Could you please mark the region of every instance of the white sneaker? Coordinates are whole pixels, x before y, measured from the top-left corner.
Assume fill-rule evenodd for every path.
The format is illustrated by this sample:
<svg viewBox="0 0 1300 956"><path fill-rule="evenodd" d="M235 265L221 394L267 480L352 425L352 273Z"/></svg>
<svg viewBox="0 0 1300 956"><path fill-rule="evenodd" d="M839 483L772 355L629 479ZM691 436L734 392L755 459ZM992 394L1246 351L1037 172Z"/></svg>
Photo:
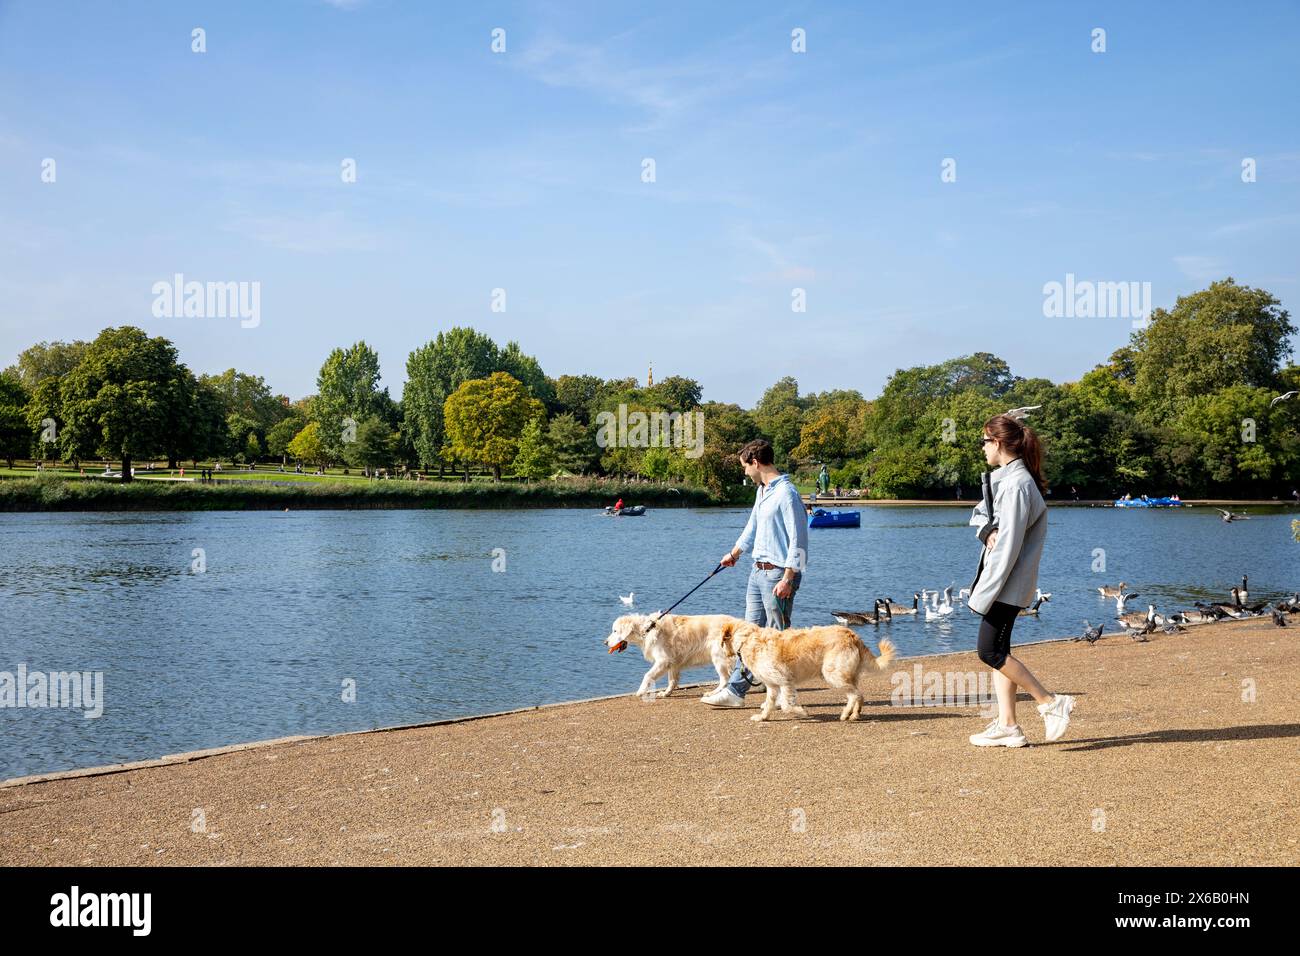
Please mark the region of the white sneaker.
<svg viewBox="0 0 1300 956"><path fill-rule="evenodd" d="M1037 706L1045 724L1045 736L1047 741L1056 741L1063 736L1069 724L1070 717L1075 701L1070 695L1057 694L1050 703Z"/></svg>
<svg viewBox="0 0 1300 956"><path fill-rule="evenodd" d="M1027 744L1027 740L1018 725L1007 727L1000 726L998 720L994 719L981 733L969 736L970 743L977 746L1002 746L1014 748L1022 747Z"/></svg>
<svg viewBox="0 0 1300 956"><path fill-rule="evenodd" d="M744 698L736 694L728 687L724 687L701 697L701 702L714 707L730 707L734 708L744 706Z"/></svg>

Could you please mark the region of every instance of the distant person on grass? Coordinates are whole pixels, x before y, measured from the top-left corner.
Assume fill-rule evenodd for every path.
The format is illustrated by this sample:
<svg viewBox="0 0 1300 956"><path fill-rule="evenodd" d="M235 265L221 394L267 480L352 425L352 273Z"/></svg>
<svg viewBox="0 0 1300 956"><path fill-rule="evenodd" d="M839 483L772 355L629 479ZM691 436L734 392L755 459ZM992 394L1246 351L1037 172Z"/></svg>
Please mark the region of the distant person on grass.
<svg viewBox="0 0 1300 956"><path fill-rule="evenodd" d="M772 445L764 439L757 439L746 444L738 454L746 476L757 486L755 502L745 528L734 546L721 560L722 565L732 567L745 551L752 550L754 561L748 580L746 595L746 621L782 630L790 626L794 595L800 585L808 551L808 524L803 501L789 476L775 468ZM754 682L738 656L727 686L701 698L703 703L720 707L741 707L746 693Z"/></svg>

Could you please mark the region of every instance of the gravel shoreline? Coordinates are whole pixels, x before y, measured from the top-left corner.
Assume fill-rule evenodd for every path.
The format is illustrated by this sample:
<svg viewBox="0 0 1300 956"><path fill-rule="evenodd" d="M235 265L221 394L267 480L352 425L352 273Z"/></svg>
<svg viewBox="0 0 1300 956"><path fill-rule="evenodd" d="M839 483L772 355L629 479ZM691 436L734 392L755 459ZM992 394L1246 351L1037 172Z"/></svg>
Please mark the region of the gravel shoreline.
<svg viewBox="0 0 1300 956"><path fill-rule="evenodd" d="M1022 646L1016 652L1049 688L1077 696L1075 718L1064 740L1047 745L1031 701L1022 697L1020 718L1032 745L1021 750L971 748L965 738L985 723L975 707L891 707L894 671L980 672L974 652L901 660L875 684L858 723L835 720L844 701L821 689L800 693L812 717L753 724L756 698L741 710L712 711L699 704L697 687L649 704L628 695L420 727L256 743L121 767L24 778L0 786L0 865L495 865L719 864L1110 865L1295 865L1300 862L1300 801L1294 789L1300 762L1300 667L1295 656L1300 614L1279 630L1267 618L1210 625L1140 643L1109 635L1093 646L1059 641Z"/></svg>

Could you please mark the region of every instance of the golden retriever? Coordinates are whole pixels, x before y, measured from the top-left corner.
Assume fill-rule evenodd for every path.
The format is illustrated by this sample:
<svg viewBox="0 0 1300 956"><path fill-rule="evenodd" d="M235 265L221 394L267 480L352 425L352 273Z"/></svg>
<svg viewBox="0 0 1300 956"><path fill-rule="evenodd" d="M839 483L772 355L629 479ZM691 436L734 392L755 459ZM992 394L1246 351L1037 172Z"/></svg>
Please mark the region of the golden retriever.
<svg viewBox="0 0 1300 956"><path fill-rule="evenodd" d="M782 711L802 717L808 714L795 700L797 683L820 674L831 688L847 693L847 704L839 719L845 721L858 719L863 699L862 681L871 669L883 670L895 656L895 646L886 638L878 642L879 656L874 655L850 628L837 625L779 630L743 623L723 637L723 649L728 655L738 653L746 666L766 687L766 696L759 713L750 718L755 721L768 721L778 701Z"/></svg>
<svg viewBox="0 0 1300 956"><path fill-rule="evenodd" d="M654 687L655 681L666 672L668 676L667 688L657 693L658 698L667 697L676 689L681 669L713 663L719 679L719 688L726 684L735 654L724 650L723 641L743 620L725 615L663 615L651 629L653 617L641 614L620 616L614 623L610 634L604 641L609 653L622 652L630 644L640 646L645 658L652 665L643 678L635 696L644 698Z"/></svg>

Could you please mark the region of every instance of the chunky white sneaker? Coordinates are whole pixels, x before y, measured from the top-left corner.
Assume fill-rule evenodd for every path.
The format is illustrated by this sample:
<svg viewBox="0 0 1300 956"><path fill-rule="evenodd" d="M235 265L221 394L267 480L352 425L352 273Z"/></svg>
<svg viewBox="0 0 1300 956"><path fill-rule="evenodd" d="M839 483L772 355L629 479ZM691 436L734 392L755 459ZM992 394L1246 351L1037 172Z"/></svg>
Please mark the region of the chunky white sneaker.
<svg viewBox="0 0 1300 956"><path fill-rule="evenodd" d="M1045 724L1045 737L1048 742L1059 740L1064 734L1068 726L1075 701L1070 695L1057 694L1050 703L1037 706Z"/></svg>
<svg viewBox="0 0 1300 956"><path fill-rule="evenodd" d="M701 697L701 702L714 707L730 707L734 708L744 706L744 698L736 694L728 687L724 687Z"/></svg>
<svg viewBox="0 0 1300 956"><path fill-rule="evenodd" d="M1007 728L1000 726L996 718L980 733L969 736L970 743L977 746L1002 746L1014 748L1022 747L1027 744L1027 740L1018 725Z"/></svg>

